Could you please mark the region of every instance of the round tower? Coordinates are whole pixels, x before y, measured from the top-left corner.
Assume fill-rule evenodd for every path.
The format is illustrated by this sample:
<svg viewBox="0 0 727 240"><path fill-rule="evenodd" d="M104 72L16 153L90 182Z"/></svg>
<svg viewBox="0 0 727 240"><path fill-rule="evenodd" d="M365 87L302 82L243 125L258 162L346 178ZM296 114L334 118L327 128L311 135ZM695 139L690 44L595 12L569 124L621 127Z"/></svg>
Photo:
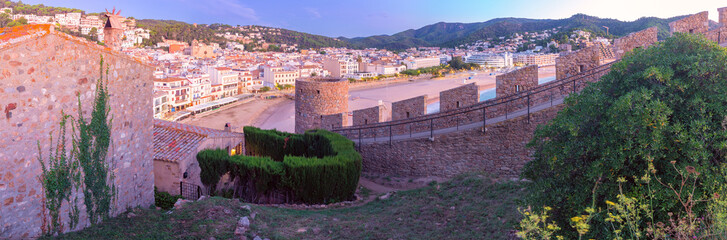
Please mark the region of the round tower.
<svg viewBox="0 0 727 240"><path fill-rule="evenodd" d="M349 89L348 80L340 78L312 78L303 80L296 80L295 87L295 132L300 134L310 129L321 128L323 116L333 114L348 112L348 93Z"/></svg>

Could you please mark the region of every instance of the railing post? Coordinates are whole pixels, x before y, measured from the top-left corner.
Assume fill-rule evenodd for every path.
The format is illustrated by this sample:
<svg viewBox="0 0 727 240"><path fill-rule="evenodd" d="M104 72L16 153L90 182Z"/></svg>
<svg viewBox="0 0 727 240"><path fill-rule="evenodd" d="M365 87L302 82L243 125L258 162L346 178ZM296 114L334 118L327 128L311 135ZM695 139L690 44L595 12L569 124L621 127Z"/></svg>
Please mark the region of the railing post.
<svg viewBox="0 0 727 240"><path fill-rule="evenodd" d="M527 98L527 108L528 120L528 124L530 124L530 93L528 93Z"/></svg>
<svg viewBox="0 0 727 240"><path fill-rule="evenodd" d="M433 119L434 118L430 119L430 138L433 138Z"/></svg>
<svg viewBox="0 0 727 240"><path fill-rule="evenodd" d="M390 140L389 138L389 144L391 148L392 142L392 125L389 125L389 136Z"/></svg>
<svg viewBox="0 0 727 240"><path fill-rule="evenodd" d="M456 119L455 118L456 122L456 129L459 130L459 119L458 115L454 114L456 115L454 115Z"/></svg>
<svg viewBox="0 0 727 240"><path fill-rule="evenodd" d="M486 131L486 107L484 107L483 110L483 133L487 132Z"/></svg>
<svg viewBox="0 0 727 240"><path fill-rule="evenodd" d="M575 90L576 86L576 79L574 79L573 82L573 93L575 93L576 89Z"/></svg>
<svg viewBox="0 0 727 240"><path fill-rule="evenodd" d="M412 136L412 124L410 121L409 125L409 129L410 133L409 135L411 139Z"/></svg>

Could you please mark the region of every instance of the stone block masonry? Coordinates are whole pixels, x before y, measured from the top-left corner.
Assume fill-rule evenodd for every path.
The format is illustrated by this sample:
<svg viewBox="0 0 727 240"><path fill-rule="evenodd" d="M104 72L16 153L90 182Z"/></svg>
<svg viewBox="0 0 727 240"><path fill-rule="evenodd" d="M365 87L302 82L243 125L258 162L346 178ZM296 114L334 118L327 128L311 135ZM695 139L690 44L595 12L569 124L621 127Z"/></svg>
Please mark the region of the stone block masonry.
<svg viewBox="0 0 727 240"><path fill-rule="evenodd" d="M473 105L479 102L479 95L478 88L475 83L471 83L459 87L440 92L440 112L444 112L468 106Z"/></svg>
<svg viewBox="0 0 727 240"><path fill-rule="evenodd" d="M348 96L349 86L348 80L336 78L315 78L317 79L300 80L296 80L295 100L295 131L300 134L310 129L323 128L322 124L323 116L333 114L348 112ZM345 117L342 123L345 125Z"/></svg>
<svg viewBox="0 0 727 240"><path fill-rule="evenodd" d="M718 8L719 19L719 23L723 25L723 26L727 26L727 7L722 7L724 8Z"/></svg>
<svg viewBox="0 0 727 240"><path fill-rule="evenodd" d="M426 106L427 96L425 95L399 101L392 103L392 121L417 117L422 116L426 114Z"/></svg>
<svg viewBox="0 0 727 240"><path fill-rule="evenodd" d="M386 143L375 143L361 145L359 150L363 158L363 172L403 176L432 176L451 177L461 173L476 171L484 171L499 177L518 177L521 170L526 163L531 160L532 150L526 147L527 142L531 139L538 124L544 124L550 121L562 107L562 105L543 110L531 115L531 121L529 125L526 116L519 117L492 125L488 125L488 129L485 134L479 128L449 133L435 136L433 141L423 138L396 141L392 144Z"/></svg>
<svg viewBox="0 0 727 240"><path fill-rule="evenodd" d="M339 114L324 115L322 119L322 128L325 129L330 130L340 128L344 126L344 123L346 118L343 117L343 113L337 113Z"/></svg>
<svg viewBox="0 0 727 240"><path fill-rule="evenodd" d="M657 37L658 31L658 27L651 27L636 33L632 33L624 37L614 40L614 47L616 51L616 58L621 59L625 53L630 51L636 48L645 48L654 44L658 41Z"/></svg>
<svg viewBox="0 0 727 240"><path fill-rule="evenodd" d="M353 111L353 125L358 126L376 123L383 122L383 111L382 106L376 106L374 107L366 108Z"/></svg>
<svg viewBox="0 0 727 240"><path fill-rule="evenodd" d="M556 59L556 80L564 79L571 76L574 76L582 72L598 67L600 64L600 58L599 49L597 45L574 52L564 53Z"/></svg>
<svg viewBox="0 0 727 240"><path fill-rule="evenodd" d="M52 132L56 142L62 112L77 118L80 111L84 118L91 119L96 84L99 78L99 61L102 56L109 69L107 88L110 95L111 141L108 156L115 178L113 182L118 191L110 215L115 216L133 207L147 207L154 204L154 188L152 136L152 86L154 68L106 48L56 32L50 25L27 25L21 27L1 29L6 34L0 35L0 105L4 114L0 122L0 191L0 239L26 239L40 236L44 215L44 191L39 179L42 172L38 157L38 142L46 162L50 146L49 136ZM80 219L76 229L69 229L69 204L64 203L60 211L65 231L76 230L89 226L81 192L75 191L73 196L79 196ZM79 97L84 109L78 109ZM70 143L70 125L67 134Z"/></svg>
<svg viewBox="0 0 727 240"><path fill-rule="evenodd" d="M679 20L675 21L669 23L670 31L671 34L678 32L682 33L699 34L704 34L708 32L709 23L708 20L708 11L704 11L699 13L689 16Z"/></svg>
<svg viewBox="0 0 727 240"><path fill-rule="evenodd" d="M496 96L505 96L514 94L526 91L538 85L538 65L532 65L504 74L496 76Z"/></svg>

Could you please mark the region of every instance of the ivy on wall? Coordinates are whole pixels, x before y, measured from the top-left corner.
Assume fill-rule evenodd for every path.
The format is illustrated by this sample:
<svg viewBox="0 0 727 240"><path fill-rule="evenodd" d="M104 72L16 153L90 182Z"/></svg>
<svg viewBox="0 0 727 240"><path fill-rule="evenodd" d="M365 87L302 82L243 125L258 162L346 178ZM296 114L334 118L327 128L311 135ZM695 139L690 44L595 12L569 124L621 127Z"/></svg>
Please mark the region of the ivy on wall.
<svg viewBox="0 0 727 240"><path fill-rule="evenodd" d="M58 140L54 149L52 135L47 165L42 156L42 150L38 141L39 160L43 171L39 178L44 190L44 207L50 213L50 224L44 216L42 227L43 234L54 234L63 232L63 221L61 220L60 209L64 201L68 203L71 208L69 212L70 230L78 224L80 212L77 197L71 198L73 190L82 189L84 197L84 203L89 220L93 224L108 217L117 192L114 182L114 174L110 169L111 163L106 160L111 138L110 128L112 121L109 117L109 108L108 103L109 97L108 90L104 83L104 60L101 56L100 65L100 77L97 83L93 109L90 120L83 119L80 95L78 99L78 118L62 113ZM70 122L67 120L71 120L72 151L67 151L66 125ZM108 65L105 70L106 76L106 82L108 82ZM75 134L78 129L78 135Z"/></svg>

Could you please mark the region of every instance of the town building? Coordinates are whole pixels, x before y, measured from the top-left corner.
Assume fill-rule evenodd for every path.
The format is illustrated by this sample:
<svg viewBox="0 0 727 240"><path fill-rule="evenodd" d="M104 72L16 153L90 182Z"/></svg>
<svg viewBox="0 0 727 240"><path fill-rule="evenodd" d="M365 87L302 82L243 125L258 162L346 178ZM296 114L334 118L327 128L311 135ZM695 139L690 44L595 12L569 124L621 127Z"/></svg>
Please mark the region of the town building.
<svg viewBox="0 0 727 240"><path fill-rule="evenodd" d="M239 78L238 73L234 72L231 68L227 67L217 67L209 69L210 80L212 85L217 86L221 86L221 91L216 99L238 95L238 90Z"/></svg>
<svg viewBox="0 0 727 240"><path fill-rule="evenodd" d="M359 71L359 64L354 60L350 58L340 58L342 59L334 58L325 58L323 61L323 68L329 72L331 76L335 78L339 78L343 77L348 74L352 74Z"/></svg>
<svg viewBox="0 0 727 240"><path fill-rule="evenodd" d="M278 86L287 84L290 85L295 85L295 81L300 78L300 74L298 70L293 69L284 67L272 67L267 65L263 67L263 75L264 85L269 86Z"/></svg>
<svg viewBox="0 0 727 240"><path fill-rule="evenodd" d="M405 61L404 64L406 65L407 69L415 69L431 67L438 66L441 64L441 59L438 57L428 57L424 58L416 58Z"/></svg>
<svg viewBox="0 0 727 240"><path fill-rule="evenodd" d="M514 54L513 64L520 64L525 66L529 65L548 66L555 65L555 60L560 54L544 54L526 53L524 54Z"/></svg>
<svg viewBox="0 0 727 240"><path fill-rule="evenodd" d="M506 52L499 54L477 54L466 57L465 62L468 63L474 63L480 65L484 67L501 68L509 67L513 66L513 59L512 54L508 52Z"/></svg>

